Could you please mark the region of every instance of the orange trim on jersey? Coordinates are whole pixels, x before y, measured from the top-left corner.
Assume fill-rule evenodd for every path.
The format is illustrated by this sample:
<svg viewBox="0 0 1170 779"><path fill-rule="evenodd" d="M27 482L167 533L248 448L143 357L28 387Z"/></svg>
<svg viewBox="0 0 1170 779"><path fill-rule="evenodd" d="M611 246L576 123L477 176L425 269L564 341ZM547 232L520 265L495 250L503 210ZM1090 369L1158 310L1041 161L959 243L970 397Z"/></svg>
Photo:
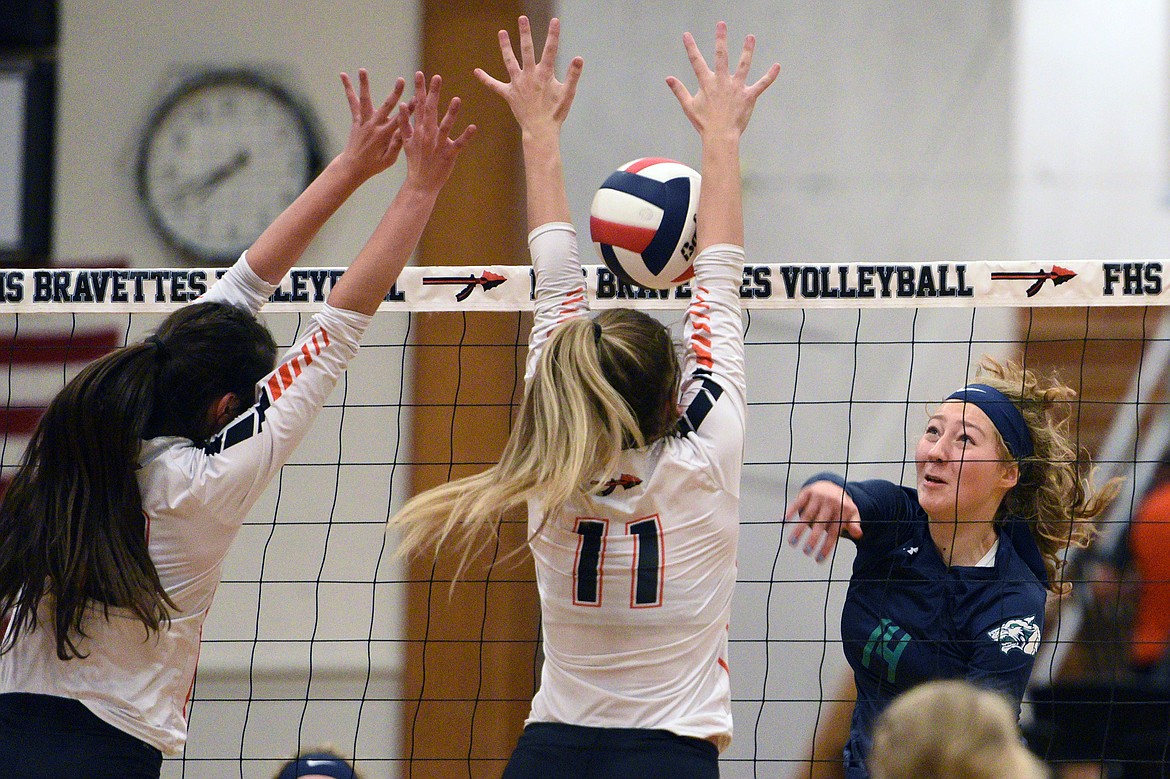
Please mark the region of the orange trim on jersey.
<svg viewBox="0 0 1170 779"><path fill-rule="evenodd" d="M730 674L729 664L721 657L717 659L718 665L723 668L724 671Z"/></svg>
<svg viewBox="0 0 1170 779"><path fill-rule="evenodd" d="M280 398L284 391L291 387L295 380L323 349L330 345L330 340L327 332L322 328L317 331L302 345L300 354L292 356L275 371L268 380L267 385L272 402L276 402Z"/></svg>
<svg viewBox="0 0 1170 779"><path fill-rule="evenodd" d="M712 332L707 313L709 307L704 296L708 292L706 288L700 287L696 289L695 298L688 313L692 331L689 346L696 356L698 364L707 368L713 368L713 361L710 336ZM701 332L706 332L707 336L698 335Z"/></svg>
<svg viewBox="0 0 1170 779"><path fill-rule="evenodd" d="M578 305L586 300L584 287L580 287L567 294L566 298L562 302L559 308L562 316L576 312Z"/></svg>

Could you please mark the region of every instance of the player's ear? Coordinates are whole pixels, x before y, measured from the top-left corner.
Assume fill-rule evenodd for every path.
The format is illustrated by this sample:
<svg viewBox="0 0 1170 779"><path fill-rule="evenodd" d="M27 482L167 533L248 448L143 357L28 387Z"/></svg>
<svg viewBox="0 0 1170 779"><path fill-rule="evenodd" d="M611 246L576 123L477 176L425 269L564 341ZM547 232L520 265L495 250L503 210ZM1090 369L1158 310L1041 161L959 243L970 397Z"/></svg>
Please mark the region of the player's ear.
<svg viewBox="0 0 1170 779"><path fill-rule="evenodd" d="M1005 491L1013 488L1018 484L1020 476L1020 466L1018 462L1013 459L1002 463L1001 469L1001 485L1004 487Z"/></svg>
<svg viewBox="0 0 1170 779"><path fill-rule="evenodd" d="M240 409L240 402L237 394L228 392L212 404L208 411L208 423L212 436L223 429L236 415Z"/></svg>

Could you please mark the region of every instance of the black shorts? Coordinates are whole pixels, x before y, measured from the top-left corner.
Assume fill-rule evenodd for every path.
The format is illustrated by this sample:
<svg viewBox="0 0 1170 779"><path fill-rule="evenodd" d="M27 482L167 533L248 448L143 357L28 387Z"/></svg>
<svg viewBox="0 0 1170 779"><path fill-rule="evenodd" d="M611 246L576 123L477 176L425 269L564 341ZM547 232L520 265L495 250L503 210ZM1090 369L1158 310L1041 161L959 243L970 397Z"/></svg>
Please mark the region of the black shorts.
<svg viewBox="0 0 1170 779"><path fill-rule="evenodd" d="M163 756L159 750L103 721L77 700L52 696L21 693L0 694L0 775L0 779L159 779Z"/></svg>
<svg viewBox="0 0 1170 779"><path fill-rule="evenodd" d="M718 779L718 751L712 742L701 739L681 736L662 730L587 727L554 723L532 723L526 727L504 771L502 779L681 779Z"/></svg>

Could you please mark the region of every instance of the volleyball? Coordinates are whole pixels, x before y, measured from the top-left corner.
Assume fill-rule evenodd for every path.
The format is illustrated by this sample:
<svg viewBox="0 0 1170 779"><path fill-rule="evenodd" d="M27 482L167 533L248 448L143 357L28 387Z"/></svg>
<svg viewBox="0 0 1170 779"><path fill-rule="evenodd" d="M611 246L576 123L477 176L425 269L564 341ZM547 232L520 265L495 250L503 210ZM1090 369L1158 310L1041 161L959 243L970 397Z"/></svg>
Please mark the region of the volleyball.
<svg viewBox="0 0 1170 779"><path fill-rule="evenodd" d="M701 178L698 172L679 162L663 158L638 158L620 167L603 182L593 199L590 220L591 237L606 266L623 281L652 289L670 289L693 277L693 258L696 245L695 228Z"/></svg>

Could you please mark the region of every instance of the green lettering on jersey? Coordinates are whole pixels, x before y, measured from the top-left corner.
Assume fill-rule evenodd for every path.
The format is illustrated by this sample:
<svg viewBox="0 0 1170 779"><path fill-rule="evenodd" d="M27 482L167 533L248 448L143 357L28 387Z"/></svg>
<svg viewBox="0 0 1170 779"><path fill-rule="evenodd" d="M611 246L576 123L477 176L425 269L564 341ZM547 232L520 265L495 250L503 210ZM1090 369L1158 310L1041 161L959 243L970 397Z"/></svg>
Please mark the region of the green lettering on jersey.
<svg viewBox="0 0 1170 779"><path fill-rule="evenodd" d="M875 648L878 654L886 663L886 678L889 683L894 684L896 676L896 669L902 653L910 641L910 635L886 618L882 618L871 634L863 651L862 660L862 665L869 669Z"/></svg>

